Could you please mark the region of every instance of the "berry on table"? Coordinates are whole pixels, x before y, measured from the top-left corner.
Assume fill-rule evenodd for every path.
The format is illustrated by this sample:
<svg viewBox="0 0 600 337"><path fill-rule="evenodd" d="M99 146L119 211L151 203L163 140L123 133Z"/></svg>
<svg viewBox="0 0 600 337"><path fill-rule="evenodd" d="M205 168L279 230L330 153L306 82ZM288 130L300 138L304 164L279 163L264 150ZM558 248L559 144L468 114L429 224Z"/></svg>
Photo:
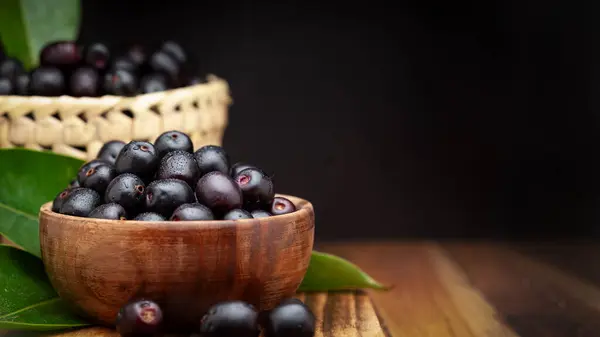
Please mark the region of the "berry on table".
<svg viewBox="0 0 600 337"><path fill-rule="evenodd" d="M214 171L218 171L229 175L230 164L229 157L223 148L219 146L213 145L206 145L197 150L194 154L195 159L196 159L201 175Z"/></svg>
<svg viewBox="0 0 600 337"><path fill-rule="evenodd" d="M198 180L199 176L199 170L195 160L192 154L188 152L178 150L170 152L162 158L156 172L156 179L166 179L173 178L182 180L191 186L194 186Z"/></svg>
<svg viewBox="0 0 600 337"><path fill-rule="evenodd" d="M31 73L30 84L30 91L32 95L43 96L59 96L64 94L66 85L64 75L58 68L50 66L40 66Z"/></svg>
<svg viewBox="0 0 600 337"><path fill-rule="evenodd" d="M242 194L240 189L236 182L229 176L219 171L213 171L201 177L196 186L195 192L199 202L207 206L214 212L221 214L223 214L233 209L241 208L242 204Z"/></svg>
<svg viewBox="0 0 600 337"><path fill-rule="evenodd" d="M90 213L92 211L101 204L101 196L94 190L87 188L78 188L67 195L59 209L59 213L69 215L83 217L87 217Z"/></svg>
<svg viewBox="0 0 600 337"><path fill-rule="evenodd" d="M241 301L225 301L217 304L211 307L203 317L200 324L200 334L204 337L258 337L260 333L258 322L258 312L250 305Z"/></svg>
<svg viewBox="0 0 600 337"><path fill-rule="evenodd" d="M154 141L154 145L160 157L162 157L169 152L177 150L193 153L193 144L189 136L182 132L172 130L165 132L158 136L156 140Z"/></svg>
<svg viewBox="0 0 600 337"><path fill-rule="evenodd" d="M141 178L131 173L124 173L116 177L109 183L104 196L104 201L107 203L117 203L124 207L128 213L136 213L134 212L144 205L145 185Z"/></svg>
<svg viewBox="0 0 600 337"><path fill-rule="evenodd" d="M125 173L132 173L144 179L150 177L154 174L159 162L159 158L155 148L151 143L140 141L132 141L125 145L124 145L116 159L114 164L118 174Z"/></svg>
<svg viewBox="0 0 600 337"><path fill-rule="evenodd" d="M270 209L270 213L274 215L280 215L294 212L296 209L295 205L288 199L283 197L275 197L273 201Z"/></svg>
<svg viewBox="0 0 600 337"><path fill-rule="evenodd" d="M154 212L144 212L139 214L132 220L139 221L166 221L166 218L159 214Z"/></svg>
<svg viewBox="0 0 600 337"><path fill-rule="evenodd" d="M106 203L97 207L89 214L88 218L94 218L116 220L127 220L127 213L123 206L119 204L115 203Z"/></svg>
<svg viewBox="0 0 600 337"><path fill-rule="evenodd" d="M105 143L98 152L97 157L98 160L101 160L113 165L114 165L116 159L123 147L126 145L125 142L117 140L113 140Z"/></svg>
<svg viewBox="0 0 600 337"><path fill-rule="evenodd" d="M192 189L186 182L178 179L162 179L160 180L155 180L146 187L145 205L147 210L160 214L165 217L169 218L176 209L183 204L192 203L195 201L194 191Z"/></svg>
<svg viewBox="0 0 600 337"><path fill-rule="evenodd" d="M215 220L214 215L212 211L207 207L201 204L197 203L188 203L180 206L175 210L170 218L171 221L194 221Z"/></svg>
<svg viewBox="0 0 600 337"><path fill-rule="evenodd" d="M253 218L251 214L247 211L242 209L233 209L227 213L223 216L223 220L232 220L249 219Z"/></svg>
<svg viewBox="0 0 600 337"><path fill-rule="evenodd" d="M315 333L315 316L305 304L298 300L286 300L269 312L264 327L264 337L313 337Z"/></svg>
<svg viewBox="0 0 600 337"><path fill-rule="evenodd" d="M115 325L118 333L123 337L151 337L158 336L162 333L163 315L161 308L157 303L149 300L139 300L124 305L118 312Z"/></svg>

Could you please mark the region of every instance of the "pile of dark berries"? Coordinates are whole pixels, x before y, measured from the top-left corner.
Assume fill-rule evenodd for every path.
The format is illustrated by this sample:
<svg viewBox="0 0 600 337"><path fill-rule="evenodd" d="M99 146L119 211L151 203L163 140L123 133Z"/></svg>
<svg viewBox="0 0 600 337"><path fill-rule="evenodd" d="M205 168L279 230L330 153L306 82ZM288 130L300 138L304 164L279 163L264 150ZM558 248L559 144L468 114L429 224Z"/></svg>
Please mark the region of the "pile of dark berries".
<svg viewBox="0 0 600 337"><path fill-rule="evenodd" d="M53 201L52 211L73 216L119 220L162 221L221 220L233 220L265 217L295 212L297 207L285 197L275 197L273 182L270 176L257 167L242 163L231 165L229 157L222 147L211 145L203 146L194 152L192 142L187 134L177 131L169 131L160 135L154 142L134 141L127 144L121 141L110 141L104 144L95 159L82 165L76 177L66 189L59 193Z"/></svg>
<svg viewBox="0 0 600 337"><path fill-rule="evenodd" d="M282 302L274 309L266 313L264 320L259 320L259 314L253 306L242 301L228 301L219 303L211 307L198 324L197 331L203 337L258 337L262 326L263 337L312 337L315 333L315 317L308 307L298 299L289 299ZM163 324L163 314L159 304L149 300L138 300L129 303L122 307L117 316L116 327L119 334L123 337L152 337L164 335Z"/></svg>
<svg viewBox="0 0 600 337"><path fill-rule="evenodd" d="M206 82L201 77L189 77L189 67L185 50L177 42L169 41L163 43L160 47L147 50L138 45L131 46L124 52L116 53L102 42L83 45L73 41L57 41L48 44L40 51L40 65L29 72L25 70L20 60L4 54L0 45L0 95L18 95L53 96L68 95L76 97L96 97L104 95L129 96L166 90Z"/></svg>

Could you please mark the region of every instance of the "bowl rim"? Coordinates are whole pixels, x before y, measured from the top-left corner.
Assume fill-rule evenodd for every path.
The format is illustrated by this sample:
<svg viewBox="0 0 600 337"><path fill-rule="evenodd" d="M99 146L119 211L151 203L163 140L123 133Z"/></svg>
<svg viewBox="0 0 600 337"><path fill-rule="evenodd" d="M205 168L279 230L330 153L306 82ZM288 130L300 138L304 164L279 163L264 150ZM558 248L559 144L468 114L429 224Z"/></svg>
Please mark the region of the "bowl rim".
<svg viewBox="0 0 600 337"><path fill-rule="evenodd" d="M312 204L307 200L295 196L283 194L275 194L276 197L283 197L288 199L296 205L297 210L291 213L269 216L271 217L233 220L220 220L168 221L115 220L73 216L56 213L51 210L53 201L46 202L40 208L38 218L41 224L43 218L52 218L62 222L72 222L77 221L80 225L91 224L104 224L116 227L131 227L140 229L144 228L163 229L168 229L172 230L176 228L182 229L199 228L211 228L244 227L257 225L262 222L279 221L287 222L296 220L300 216L305 215L310 217L314 217L314 210Z"/></svg>

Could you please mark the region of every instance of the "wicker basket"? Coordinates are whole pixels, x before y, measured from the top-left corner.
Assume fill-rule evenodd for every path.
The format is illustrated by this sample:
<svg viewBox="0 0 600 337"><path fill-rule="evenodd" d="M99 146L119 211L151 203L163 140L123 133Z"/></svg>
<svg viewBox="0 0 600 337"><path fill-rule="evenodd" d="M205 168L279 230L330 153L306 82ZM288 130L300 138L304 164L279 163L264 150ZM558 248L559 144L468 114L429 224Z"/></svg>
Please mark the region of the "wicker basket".
<svg viewBox="0 0 600 337"><path fill-rule="evenodd" d="M153 141L163 132L170 130L178 130L189 134L196 148L209 144L220 145L228 120L228 107L232 103L227 82L211 74L207 83L160 92L130 97L105 96L96 98L52 97L0 96L0 148L21 147L38 150L46 150L87 160L95 158L103 143L112 140L121 140L127 142L133 140Z"/></svg>

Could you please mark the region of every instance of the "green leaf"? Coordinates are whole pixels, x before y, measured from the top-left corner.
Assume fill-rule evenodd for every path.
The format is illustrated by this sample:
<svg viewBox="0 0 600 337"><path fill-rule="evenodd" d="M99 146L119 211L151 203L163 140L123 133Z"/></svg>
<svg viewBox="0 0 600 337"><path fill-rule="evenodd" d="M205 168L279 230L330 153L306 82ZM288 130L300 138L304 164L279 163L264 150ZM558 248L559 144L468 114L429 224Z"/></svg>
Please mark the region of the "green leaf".
<svg viewBox="0 0 600 337"><path fill-rule="evenodd" d="M42 261L31 254L10 246L0 245L0 301L0 329L15 330L48 331L87 326L90 325L74 314L65 302L61 300L53 289L45 273Z"/></svg>
<svg viewBox="0 0 600 337"><path fill-rule="evenodd" d="M76 175L79 168L84 162L78 159L61 155L54 153L23 149L0 149L0 233L25 250L39 257L40 253L38 215L41 205L54 199L68 184Z"/></svg>
<svg viewBox="0 0 600 337"><path fill-rule="evenodd" d="M344 259L330 254L313 251L308 269L298 290L302 292L315 291L325 291L348 290L368 288L382 290L390 289L375 280L360 269L359 267Z"/></svg>
<svg viewBox="0 0 600 337"><path fill-rule="evenodd" d="M59 40L73 40L77 38L80 20L80 0L0 0L0 37L5 47L7 54L22 61L25 67L30 69L39 64L39 53L45 44Z"/></svg>

